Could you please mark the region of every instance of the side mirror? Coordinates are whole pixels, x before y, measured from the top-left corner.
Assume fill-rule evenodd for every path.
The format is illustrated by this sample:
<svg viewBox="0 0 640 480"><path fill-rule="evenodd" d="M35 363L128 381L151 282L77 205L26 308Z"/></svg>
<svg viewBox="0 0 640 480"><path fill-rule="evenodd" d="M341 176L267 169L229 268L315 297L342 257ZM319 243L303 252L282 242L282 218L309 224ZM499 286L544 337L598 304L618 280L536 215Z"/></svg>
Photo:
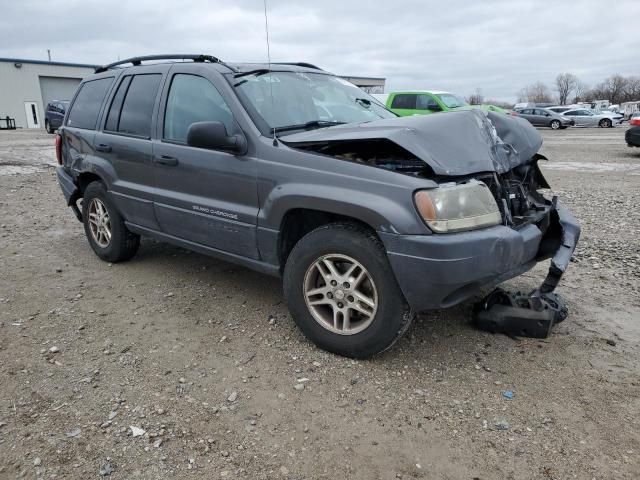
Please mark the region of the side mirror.
<svg viewBox="0 0 640 480"><path fill-rule="evenodd" d="M428 104L426 109L436 112L442 111L442 109L439 104L434 103L432 104Z"/></svg>
<svg viewBox="0 0 640 480"><path fill-rule="evenodd" d="M200 148L223 150L239 154L246 153L247 146L245 137L241 134L229 136L225 126L222 122L216 121L208 121L204 122L197 122L190 125L187 134L187 145Z"/></svg>

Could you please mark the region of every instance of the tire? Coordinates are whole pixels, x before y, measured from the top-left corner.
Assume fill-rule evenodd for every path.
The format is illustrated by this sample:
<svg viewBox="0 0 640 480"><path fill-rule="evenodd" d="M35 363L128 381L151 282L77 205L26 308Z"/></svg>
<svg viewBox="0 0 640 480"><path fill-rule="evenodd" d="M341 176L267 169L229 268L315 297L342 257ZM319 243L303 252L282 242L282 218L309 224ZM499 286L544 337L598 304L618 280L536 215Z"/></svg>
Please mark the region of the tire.
<svg viewBox="0 0 640 480"><path fill-rule="evenodd" d="M560 121L558 120L552 120L549 125L551 129L556 130L561 128L562 126Z"/></svg>
<svg viewBox="0 0 640 480"><path fill-rule="evenodd" d="M127 229L122 218L109 197L104 185L100 182L96 181L89 184L85 190L82 205L83 222L86 236L93 250L102 260L114 263L128 260L136 254L140 243L140 237ZM96 230L98 223L103 227L98 234ZM106 235L104 227L108 228L110 235ZM106 219L102 212L103 210L106 214Z"/></svg>
<svg viewBox="0 0 640 480"><path fill-rule="evenodd" d="M288 257L284 271L284 294L292 317L305 336L319 347L330 352L353 358L366 358L389 349L408 328L414 317L397 283L382 244L375 234L354 224L346 223L333 223L315 229L302 238L295 246ZM344 274L357 263L352 277L343 276L341 280L348 280L353 283L340 283L334 289L326 279L333 277L320 274L320 267L330 273L324 261L329 261L340 274ZM345 314L338 314L337 329L335 312L341 304L350 317L348 322ZM376 305L375 309L360 301L363 296ZM326 293L308 295L314 290L326 289ZM350 307L366 310L365 314ZM356 278L363 272L360 283ZM341 285L348 285L344 290Z"/></svg>
<svg viewBox="0 0 640 480"><path fill-rule="evenodd" d="M45 128L47 133L52 134L55 132L54 128L53 130L48 120L45 120Z"/></svg>
<svg viewBox="0 0 640 480"><path fill-rule="evenodd" d="M608 128L612 127L612 121L609 119L606 118L601 120L600 119L599 126L602 128Z"/></svg>

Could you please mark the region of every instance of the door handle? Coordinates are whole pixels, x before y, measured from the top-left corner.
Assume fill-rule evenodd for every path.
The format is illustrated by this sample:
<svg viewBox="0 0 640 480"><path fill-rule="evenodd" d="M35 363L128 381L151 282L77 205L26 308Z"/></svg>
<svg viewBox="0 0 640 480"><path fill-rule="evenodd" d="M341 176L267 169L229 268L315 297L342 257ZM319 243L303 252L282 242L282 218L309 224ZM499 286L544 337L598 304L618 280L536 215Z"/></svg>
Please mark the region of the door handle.
<svg viewBox="0 0 640 480"><path fill-rule="evenodd" d="M166 155L162 155L158 158L156 158L156 163L167 166L177 166L179 162L177 158L170 156Z"/></svg>
<svg viewBox="0 0 640 480"><path fill-rule="evenodd" d="M112 148L110 145L106 144L99 144L96 146L96 150L100 152L104 152L107 153L111 152Z"/></svg>

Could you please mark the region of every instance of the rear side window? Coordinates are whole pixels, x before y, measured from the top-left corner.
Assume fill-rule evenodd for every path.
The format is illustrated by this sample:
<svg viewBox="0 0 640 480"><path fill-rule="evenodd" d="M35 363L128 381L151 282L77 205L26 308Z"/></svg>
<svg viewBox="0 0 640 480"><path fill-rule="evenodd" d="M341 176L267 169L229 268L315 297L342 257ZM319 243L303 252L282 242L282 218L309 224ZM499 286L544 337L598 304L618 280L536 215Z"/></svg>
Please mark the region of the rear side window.
<svg viewBox="0 0 640 480"><path fill-rule="evenodd" d="M142 74L138 75L125 77L121 83L110 107L105 126L105 130L149 138L151 134L152 113L162 74Z"/></svg>
<svg viewBox="0 0 640 480"><path fill-rule="evenodd" d="M233 117L228 106L214 85L208 80L199 76L187 74L178 74L173 77L167 100L164 127L164 139L177 142L186 143L188 128L192 123L206 121L218 121L223 123L230 134L235 130Z"/></svg>
<svg viewBox="0 0 640 480"><path fill-rule="evenodd" d="M125 76L121 82L111 104L105 126L105 130L110 131L117 131L120 117L120 113L123 101L131 80L132 76Z"/></svg>
<svg viewBox="0 0 640 480"><path fill-rule="evenodd" d="M398 94L394 96L392 101L391 108L400 109L416 109L417 94Z"/></svg>
<svg viewBox="0 0 640 480"><path fill-rule="evenodd" d="M72 107L68 117L67 125L71 127L94 130L95 129L100 108L106 94L113 81L113 76L105 78L86 82L81 86Z"/></svg>

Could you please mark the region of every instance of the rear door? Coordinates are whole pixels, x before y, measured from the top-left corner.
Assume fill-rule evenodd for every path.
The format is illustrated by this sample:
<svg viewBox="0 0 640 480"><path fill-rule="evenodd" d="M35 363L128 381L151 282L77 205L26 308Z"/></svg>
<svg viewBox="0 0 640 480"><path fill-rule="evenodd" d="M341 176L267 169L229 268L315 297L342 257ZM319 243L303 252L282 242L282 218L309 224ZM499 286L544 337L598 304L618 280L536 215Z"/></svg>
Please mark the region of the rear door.
<svg viewBox="0 0 640 480"><path fill-rule="evenodd" d="M165 65L156 65L127 70L119 79L117 87L111 97L102 120L102 129L96 135L93 146L100 156L108 162L113 170L115 180L110 187L110 192L120 211L126 220L137 225L157 230L158 226L153 207L152 145L151 138L158 106L158 99L163 76L169 68Z"/></svg>
<svg viewBox="0 0 640 480"><path fill-rule="evenodd" d="M535 118L534 113L534 109L526 108L528 109L524 109L519 112L519 115L529 121L530 123L535 124L536 119Z"/></svg>
<svg viewBox="0 0 640 480"><path fill-rule="evenodd" d="M418 95L410 93L398 93L393 95L390 104L390 110L397 114L401 116L408 116L416 114L416 107L417 99Z"/></svg>
<svg viewBox="0 0 640 480"><path fill-rule="evenodd" d="M204 121L221 121L230 135L242 132L235 119L230 100L223 97L224 79L214 70L205 66L173 64L165 85L159 115L157 134L158 140L154 142L155 211L162 231L169 235L222 251L257 259L256 226L258 210L257 185L257 160L249 156L239 156L228 152L187 146L186 141L188 128L192 123Z"/></svg>

